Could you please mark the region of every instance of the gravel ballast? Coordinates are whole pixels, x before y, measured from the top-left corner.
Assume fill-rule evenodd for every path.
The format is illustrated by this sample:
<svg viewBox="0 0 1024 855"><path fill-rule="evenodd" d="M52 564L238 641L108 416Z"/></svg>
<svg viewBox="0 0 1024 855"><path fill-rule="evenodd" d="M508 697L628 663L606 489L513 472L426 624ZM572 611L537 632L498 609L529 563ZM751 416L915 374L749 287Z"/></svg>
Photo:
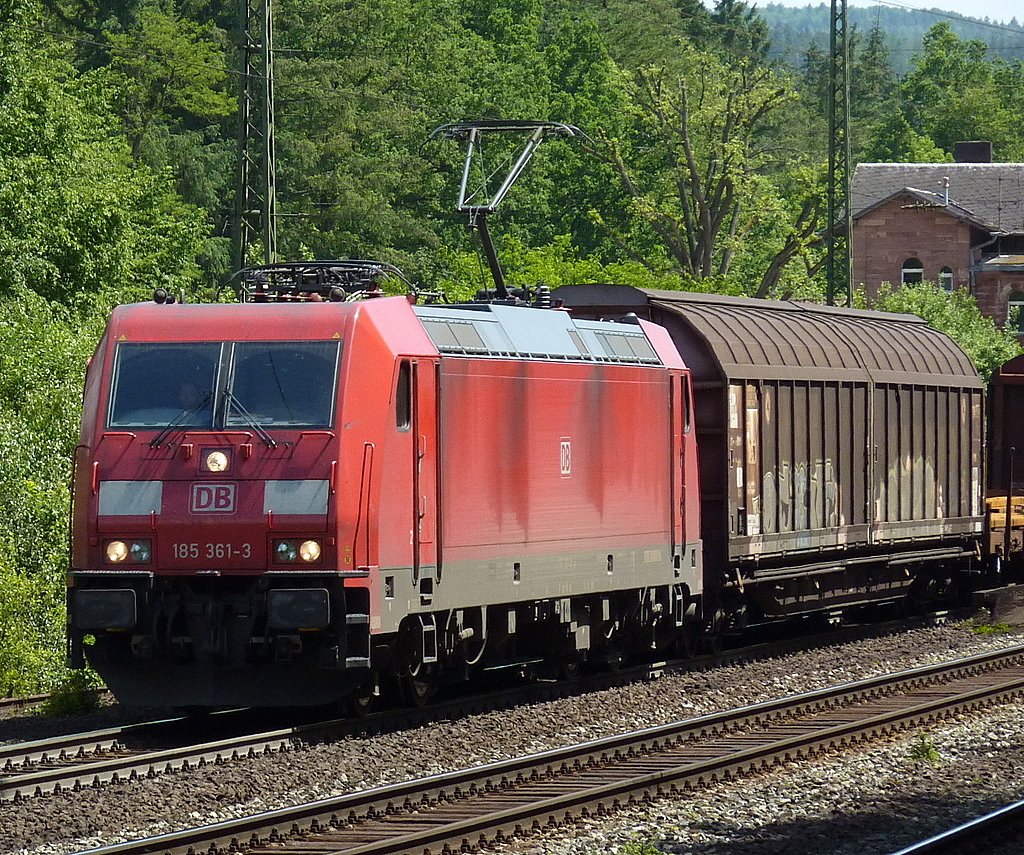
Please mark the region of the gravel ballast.
<svg viewBox="0 0 1024 855"><path fill-rule="evenodd" d="M880 746L793 762L783 769L695 792L679 799L661 799L650 805L625 809L603 820L577 823L571 830L561 829L519 841L502 849L502 855L588 855L636 851L720 855L885 855L1024 797L1024 704L1012 704L946 722L942 727L892 739Z"/></svg>
<svg viewBox="0 0 1024 855"><path fill-rule="evenodd" d="M854 680L1024 643L1024 633L980 637L961 624L916 630L713 671L665 676L658 680L511 710L489 713L400 733L360 738L178 774L0 806L0 851L52 855L132 839L176 828L207 823L313 799L493 761ZM809 793L819 800L829 798L827 786L810 791L793 790L789 802L812 811ZM754 799L749 809L753 818L760 809L770 818L780 806ZM751 782L718 787L716 803ZM741 809L726 811L730 828L742 826ZM638 835L627 830L617 840L621 843ZM1024 722L1018 735L1005 737L1008 744L1024 735ZM590 849L551 849L568 852L596 851L593 843ZM833 764L820 766L826 778ZM655 809L666 810L670 802L660 802ZM687 812L698 796L686 799ZM700 822L714 814L700 812ZM826 823L822 833L833 839Z"/></svg>

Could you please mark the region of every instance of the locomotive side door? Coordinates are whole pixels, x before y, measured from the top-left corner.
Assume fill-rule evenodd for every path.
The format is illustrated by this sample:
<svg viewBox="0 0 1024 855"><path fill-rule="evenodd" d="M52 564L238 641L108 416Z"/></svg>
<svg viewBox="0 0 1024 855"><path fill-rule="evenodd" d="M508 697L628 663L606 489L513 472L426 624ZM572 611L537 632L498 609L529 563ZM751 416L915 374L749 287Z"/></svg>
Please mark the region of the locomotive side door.
<svg viewBox="0 0 1024 855"><path fill-rule="evenodd" d="M438 437L438 391L439 363L428 359L414 360L412 367L413 493L414 522L413 529L413 579L419 590L422 604L428 605L432 596L434 584L440 580L439 555L437 545Z"/></svg>

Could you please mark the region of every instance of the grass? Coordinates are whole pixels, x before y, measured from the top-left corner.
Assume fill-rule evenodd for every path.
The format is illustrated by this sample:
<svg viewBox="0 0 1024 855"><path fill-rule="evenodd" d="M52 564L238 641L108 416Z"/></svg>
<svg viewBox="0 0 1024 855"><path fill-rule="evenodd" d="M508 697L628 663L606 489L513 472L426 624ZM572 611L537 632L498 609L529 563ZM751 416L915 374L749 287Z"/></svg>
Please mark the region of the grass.
<svg viewBox="0 0 1024 855"><path fill-rule="evenodd" d="M927 763L933 768L937 768L941 761L941 756L934 743L931 737L926 734L922 734L917 738L908 751L908 757L913 764L918 765Z"/></svg>
<svg viewBox="0 0 1024 855"><path fill-rule="evenodd" d="M1013 627L1006 623L982 623L976 624L969 622L971 632L980 636L989 636L1009 633L1013 631Z"/></svg>
<svg viewBox="0 0 1024 855"><path fill-rule="evenodd" d="M663 855L662 850L650 839L644 840L637 840L629 842L620 850L621 855Z"/></svg>

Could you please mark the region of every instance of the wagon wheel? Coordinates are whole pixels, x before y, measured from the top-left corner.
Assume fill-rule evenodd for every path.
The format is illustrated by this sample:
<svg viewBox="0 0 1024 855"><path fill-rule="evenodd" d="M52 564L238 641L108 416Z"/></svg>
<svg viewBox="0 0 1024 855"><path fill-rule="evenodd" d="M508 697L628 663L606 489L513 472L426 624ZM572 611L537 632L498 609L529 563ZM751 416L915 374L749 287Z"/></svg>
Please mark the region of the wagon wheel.
<svg viewBox="0 0 1024 855"><path fill-rule="evenodd" d="M580 677L582 662L575 650L570 654L564 651L563 652L554 652L546 656L542 669L542 674L549 679L569 681L574 681Z"/></svg>
<svg viewBox="0 0 1024 855"><path fill-rule="evenodd" d="M692 659L699 653L702 643L702 639L701 628L699 624L691 621L686 623L678 630L676 643L679 655L686 659Z"/></svg>

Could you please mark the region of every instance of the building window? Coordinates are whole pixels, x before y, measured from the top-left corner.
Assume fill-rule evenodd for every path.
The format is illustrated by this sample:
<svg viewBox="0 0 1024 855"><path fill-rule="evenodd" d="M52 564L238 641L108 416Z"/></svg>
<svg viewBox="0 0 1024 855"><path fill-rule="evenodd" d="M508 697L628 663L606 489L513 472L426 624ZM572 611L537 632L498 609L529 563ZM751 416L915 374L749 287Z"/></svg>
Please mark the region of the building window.
<svg viewBox="0 0 1024 855"><path fill-rule="evenodd" d="M944 291L951 292L953 291L953 270L947 266L941 269L939 275L939 285Z"/></svg>
<svg viewBox="0 0 1024 855"><path fill-rule="evenodd" d="M1007 303L1007 328L1013 330L1020 332L1024 332L1024 293L1017 291L1011 294Z"/></svg>
<svg viewBox="0 0 1024 855"><path fill-rule="evenodd" d="M905 260L902 267L901 283L904 285L922 283L924 274L923 265L919 258L910 257Z"/></svg>

